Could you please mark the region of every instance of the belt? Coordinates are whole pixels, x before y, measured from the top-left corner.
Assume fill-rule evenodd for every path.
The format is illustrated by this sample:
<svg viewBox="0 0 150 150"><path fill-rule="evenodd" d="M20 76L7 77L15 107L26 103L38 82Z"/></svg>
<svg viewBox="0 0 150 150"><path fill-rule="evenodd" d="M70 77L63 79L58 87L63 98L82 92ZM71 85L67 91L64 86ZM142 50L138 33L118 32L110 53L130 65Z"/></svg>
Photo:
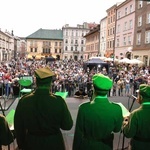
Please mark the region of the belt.
<svg viewBox="0 0 150 150"><path fill-rule="evenodd" d="M133 137L133 139L141 142L150 142L150 138L146 138L138 137L134 136L136 137Z"/></svg>

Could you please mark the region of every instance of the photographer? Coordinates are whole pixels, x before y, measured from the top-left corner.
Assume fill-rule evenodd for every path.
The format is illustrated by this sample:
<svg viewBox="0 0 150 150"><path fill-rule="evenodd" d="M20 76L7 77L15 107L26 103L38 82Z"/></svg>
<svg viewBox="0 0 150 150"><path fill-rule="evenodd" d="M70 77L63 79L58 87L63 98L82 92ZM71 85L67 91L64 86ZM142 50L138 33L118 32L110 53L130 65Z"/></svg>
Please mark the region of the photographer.
<svg viewBox="0 0 150 150"><path fill-rule="evenodd" d="M141 106L137 109L131 112L130 116L128 118L127 117L125 122L124 120L123 132L126 138L131 138L130 147L131 145L131 150L146 150L150 149L150 116L149 118L150 110L150 85L145 84L141 84L139 87L139 90L137 100L138 102Z"/></svg>

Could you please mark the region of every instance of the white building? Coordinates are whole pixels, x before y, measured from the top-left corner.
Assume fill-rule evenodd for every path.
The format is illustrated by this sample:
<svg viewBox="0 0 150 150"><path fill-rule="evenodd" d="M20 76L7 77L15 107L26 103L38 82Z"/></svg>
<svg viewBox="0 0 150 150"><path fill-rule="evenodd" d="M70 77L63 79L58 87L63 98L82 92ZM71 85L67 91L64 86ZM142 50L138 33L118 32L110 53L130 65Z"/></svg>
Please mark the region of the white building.
<svg viewBox="0 0 150 150"><path fill-rule="evenodd" d="M86 35L89 31L90 30L89 25L88 23L83 23L83 25L79 25L78 23L77 27L70 27L69 24L67 24L62 28L63 32L63 59L70 59L79 60L84 59L84 56L83 56L86 46L85 48L86 38L85 40L84 35Z"/></svg>
<svg viewBox="0 0 150 150"><path fill-rule="evenodd" d="M4 32L0 30L0 61L7 61L11 60L14 52L14 39L12 35L7 31Z"/></svg>
<svg viewBox="0 0 150 150"><path fill-rule="evenodd" d="M106 34L107 30L107 17L106 17L102 19L101 18L100 25L100 51L99 56L104 57L106 51L106 47L107 41L106 43L107 37L107 32Z"/></svg>

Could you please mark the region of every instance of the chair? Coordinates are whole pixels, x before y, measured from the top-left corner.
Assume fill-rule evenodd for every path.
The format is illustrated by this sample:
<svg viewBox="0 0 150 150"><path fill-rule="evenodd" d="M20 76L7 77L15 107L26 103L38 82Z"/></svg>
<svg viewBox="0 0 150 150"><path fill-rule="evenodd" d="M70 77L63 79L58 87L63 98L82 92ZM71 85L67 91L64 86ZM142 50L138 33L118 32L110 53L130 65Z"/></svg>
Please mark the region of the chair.
<svg viewBox="0 0 150 150"><path fill-rule="evenodd" d="M27 79L21 79L19 80L20 88L20 92L19 96L22 96L24 94L33 92L32 91L32 84L31 80Z"/></svg>

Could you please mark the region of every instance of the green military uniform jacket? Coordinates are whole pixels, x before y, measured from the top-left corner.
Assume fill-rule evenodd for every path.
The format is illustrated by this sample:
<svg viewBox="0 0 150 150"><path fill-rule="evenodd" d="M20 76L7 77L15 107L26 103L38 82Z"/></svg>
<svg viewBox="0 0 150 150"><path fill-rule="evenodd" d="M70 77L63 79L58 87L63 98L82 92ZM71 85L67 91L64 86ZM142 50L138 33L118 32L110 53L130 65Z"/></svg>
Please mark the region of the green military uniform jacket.
<svg viewBox="0 0 150 150"><path fill-rule="evenodd" d="M73 146L73 150L112 150L113 148L113 136L112 132L119 132L121 128L123 119L122 115L122 111L120 106L111 102L106 98L94 98L96 99L91 102L87 102L80 105L78 112L76 123L75 133L74 137Z"/></svg>
<svg viewBox="0 0 150 150"><path fill-rule="evenodd" d="M65 102L63 98L59 96L56 96L50 93L48 89L37 89L37 90L30 94L23 97L22 97L17 106L14 119L14 124L18 146L24 150L65 150L65 146L62 135L61 130L69 130L71 129L73 125L73 121L71 115Z"/></svg>
<svg viewBox="0 0 150 150"><path fill-rule="evenodd" d="M4 116L2 115L0 115L0 146L5 145L5 146L8 145L13 142L13 135L9 128L8 124Z"/></svg>
<svg viewBox="0 0 150 150"><path fill-rule="evenodd" d="M125 125L123 130L125 137L130 138L131 138L131 150L146 150L150 149L150 105L140 105L142 106L132 112L130 115L128 124L126 126Z"/></svg>

